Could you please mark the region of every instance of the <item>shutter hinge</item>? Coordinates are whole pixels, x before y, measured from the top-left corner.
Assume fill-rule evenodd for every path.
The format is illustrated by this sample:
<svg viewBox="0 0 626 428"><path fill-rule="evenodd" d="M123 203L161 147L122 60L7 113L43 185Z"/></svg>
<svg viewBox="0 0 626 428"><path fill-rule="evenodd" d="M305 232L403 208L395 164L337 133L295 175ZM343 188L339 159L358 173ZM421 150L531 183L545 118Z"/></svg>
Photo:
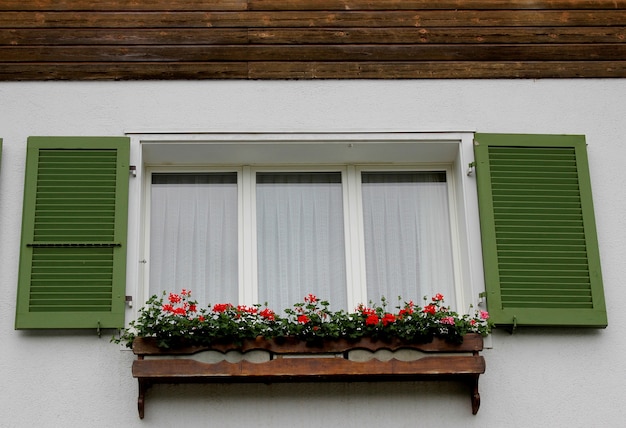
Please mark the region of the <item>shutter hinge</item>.
<svg viewBox="0 0 626 428"><path fill-rule="evenodd" d="M474 161L468 164L467 176L471 176L473 171L474 170L476 166L476 162Z"/></svg>
<svg viewBox="0 0 626 428"><path fill-rule="evenodd" d="M137 167L134 165L130 165L129 168L130 175L131 173L133 177L136 177L137 173Z"/></svg>
<svg viewBox="0 0 626 428"><path fill-rule="evenodd" d="M127 296L129 295L125 296L125 301L130 308L134 307L133 306L133 300L132 296Z"/></svg>
<svg viewBox="0 0 626 428"><path fill-rule="evenodd" d="M97 334L100 339L101 337L101 326L100 321L98 321L97 326Z"/></svg>

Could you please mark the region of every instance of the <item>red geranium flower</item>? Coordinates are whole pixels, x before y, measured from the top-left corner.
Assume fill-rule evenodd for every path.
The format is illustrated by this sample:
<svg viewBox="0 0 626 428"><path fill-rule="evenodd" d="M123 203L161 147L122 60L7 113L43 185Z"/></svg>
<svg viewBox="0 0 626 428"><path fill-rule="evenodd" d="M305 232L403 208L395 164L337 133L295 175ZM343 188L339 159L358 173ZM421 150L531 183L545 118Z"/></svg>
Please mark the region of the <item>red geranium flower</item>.
<svg viewBox="0 0 626 428"><path fill-rule="evenodd" d="M297 321L298 323L305 324L309 322L310 320L308 316L306 315L300 315L299 317L298 315Z"/></svg>
<svg viewBox="0 0 626 428"><path fill-rule="evenodd" d="M174 293L170 293L169 296L169 301L172 303L177 303L181 302L182 299L180 295Z"/></svg>
<svg viewBox="0 0 626 428"><path fill-rule="evenodd" d="M368 315L365 321L366 325L375 325L379 323L379 319L377 315L375 314L371 314L369 315Z"/></svg>
<svg viewBox="0 0 626 428"><path fill-rule="evenodd" d="M233 305L229 303L224 303L222 304L216 304L214 305L212 310L215 312L220 313L224 312L229 309L233 307Z"/></svg>
<svg viewBox="0 0 626 428"><path fill-rule="evenodd" d="M275 312L268 308L266 308L260 312L260 316L265 319L267 320L274 321L275 319Z"/></svg>
<svg viewBox="0 0 626 428"><path fill-rule="evenodd" d="M396 317L393 314L387 313L383 316L382 321L383 325L385 326L396 321Z"/></svg>
<svg viewBox="0 0 626 428"><path fill-rule="evenodd" d="M423 312L426 313L431 314L435 314L437 309L435 305L429 304L423 308Z"/></svg>

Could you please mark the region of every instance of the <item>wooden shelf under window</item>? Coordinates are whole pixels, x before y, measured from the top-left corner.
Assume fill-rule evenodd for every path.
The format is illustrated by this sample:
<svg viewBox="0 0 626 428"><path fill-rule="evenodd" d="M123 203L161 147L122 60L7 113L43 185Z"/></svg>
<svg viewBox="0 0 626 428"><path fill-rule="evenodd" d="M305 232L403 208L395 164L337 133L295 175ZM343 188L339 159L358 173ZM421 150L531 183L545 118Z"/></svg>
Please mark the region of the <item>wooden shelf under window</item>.
<svg viewBox="0 0 626 428"><path fill-rule="evenodd" d="M145 396L147 391L154 383L242 383L311 382L334 381L338 382L379 381L454 380L469 385L473 414L477 414L480 404L478 385L479 375L485 373L485 360L479 353L483 348L483 338L476 334L468 334L460 344L449 343L436 338L430 343L409 344L398 341L385 342L363 339L357 342L342 340L329 341L315 345L289 338L279 341L260 338L244 342L241 346L219 344L209 347L188 347L172 349L159 349L154 338L137 338L133 343L133 352L138 356L132 366L132 373L139 383L138 409L140 418L144 417ZM385 358L381 358L377 351L386 352ZM221 359L227 352L230 360ZM395 353L391 357L387 351Z"/></svg>

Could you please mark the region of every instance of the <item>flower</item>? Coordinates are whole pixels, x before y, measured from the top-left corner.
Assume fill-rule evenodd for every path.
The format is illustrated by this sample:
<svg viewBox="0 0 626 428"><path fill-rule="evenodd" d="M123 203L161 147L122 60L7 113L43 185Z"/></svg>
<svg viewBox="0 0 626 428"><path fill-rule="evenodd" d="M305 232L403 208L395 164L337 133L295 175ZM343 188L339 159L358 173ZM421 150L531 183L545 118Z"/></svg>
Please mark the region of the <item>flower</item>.
<svg viewBox="0 0 626 428"><path fill-rule="evenodd" d="M274 321L275 319L275 312L268 308L266 308L259 313L261 317L267 320Z"/></svg>
<svg viewBox="0 0 626 428"><path fill-rule="evenodd" d="M368 325L375 325L379 323L379 319L377 315L375 314L369 314L365 320L365 324Z"/></svg>
<svg viewBox="0 0 626 428"><path fill-rule="evenodd" d="M233 307L234 306L228 303L227 303L225 304L217 304L213 306L213 311L219 313L225 312L227 310Z"/></svg>
<svg viewBox="0 0 626 428"><path fill-rule="evenodd" d="M440 322L443 324L452 325L456 324L455 323L455 319L451 316L447 316L447 317L442 318Z"/></svg>
<svg viewBox="0 0 626 428"><path fill-rule="evenodd" d="M385 326L396 321L396 316L392 314L388 313L387 313L383 316L382 321L383 325Z"/></svg>
<svg viewBox="0 0 626 428"><path fill-rule="evenodd" d="M430 304L423 308L423 312L429 314L435 314L437 310L437 309L436 305Z"/></svg>
<svg viewBox="0 0 626 428"><path fill-rule="evenodd" d="M401 303L395 308L389 307L388 301L383 297L380 304L360 305L352 312L329 310L329 303L312 294L306 295L302 301L284 310L284 316L267 307L242 305L236 306L230 303L220 303L201 308L191 298L191 290L184 289L179 293L164 293L161 297L153 295L140 310L139 315L119 337L111 339L117 343L124 343L130 347L135 337L155 337L158 346L167 348L182 345L206 346L215 343L228 343L241 344L245 340L260 337L279 339L285 337L294 337L301 340L314 343L324 340L357 340L366 337L376 340L388 341L395 339L410 342L429 342L434 336L458 343L466 333L488 334L491 328L488 312L482 310L476 311L473 315L467 314L460 315L444 305L443 295L435 294L423 308L410 301Z"/></svg>
<svg viewBox="0 0 626 428"><path fill-rule="evenodd" d="M444 296L442 294L438 293L436 295L432 297L432 301L435 302L443 301L444 300Z"/></svg>

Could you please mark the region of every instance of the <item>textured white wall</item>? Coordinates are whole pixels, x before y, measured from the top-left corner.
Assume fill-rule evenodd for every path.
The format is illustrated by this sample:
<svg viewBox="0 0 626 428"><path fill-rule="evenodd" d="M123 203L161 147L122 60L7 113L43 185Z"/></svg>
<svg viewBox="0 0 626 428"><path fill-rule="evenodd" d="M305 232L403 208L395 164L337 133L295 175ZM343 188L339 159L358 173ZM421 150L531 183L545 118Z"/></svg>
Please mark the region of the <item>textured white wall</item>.
<svg viewBox="0 0 626 428"><path fill-rule="evenodd" d="M4 139L0 177L0 293L0 427L115 427L188 425L282 427L356 426L527 427L622 427L626 397L626 342L621 326L626 325L626 288L622 282L626 275L626 180L623 170L626 159L626 80L488 80L479 81L392 81L164 82L0 83L0 138ZM591 174L610 327L601 331L548 329L520 330L513 335L499 331L493 337L493 349L486 349L487 371L480 381L482 404L478 415L472 417L468 392L458 385L443 383L159 386L149 391L144 422L138 419L136 409L137 386L130 373L131 355L92 332L19 332L13 331L26 137L33 135L118 135L133 131L270 131L474 131L486 132L586 134L588 142Z"/></svg>

